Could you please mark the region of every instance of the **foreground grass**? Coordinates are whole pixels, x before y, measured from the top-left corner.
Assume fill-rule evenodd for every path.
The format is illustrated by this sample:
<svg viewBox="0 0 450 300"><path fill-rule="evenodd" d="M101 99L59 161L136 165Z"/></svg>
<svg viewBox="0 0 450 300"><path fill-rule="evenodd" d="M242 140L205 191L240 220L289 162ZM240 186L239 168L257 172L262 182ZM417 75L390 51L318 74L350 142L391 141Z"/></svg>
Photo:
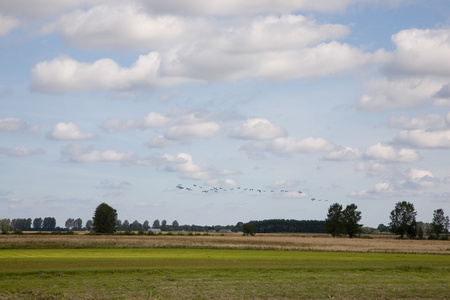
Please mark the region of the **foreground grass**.
<svg viewBox="0 0 450 300"><path fill-rule="evenodd" d="M254 250L193 249L150 249L26 249L0 250L0 299L282 299L347 298L360 299L449 298L450 260L448 255L330 252Z"/></svg>

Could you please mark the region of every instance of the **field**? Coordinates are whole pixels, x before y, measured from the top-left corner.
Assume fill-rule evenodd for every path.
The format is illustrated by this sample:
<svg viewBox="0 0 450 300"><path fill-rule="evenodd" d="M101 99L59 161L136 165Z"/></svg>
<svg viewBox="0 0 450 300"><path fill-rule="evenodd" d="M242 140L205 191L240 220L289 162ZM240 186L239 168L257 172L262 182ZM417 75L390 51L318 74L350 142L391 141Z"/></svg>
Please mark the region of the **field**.
<svg viewBox="0 0 450 300"><path fill-rule="evenodd" d="M348 299L401 299L424 298L442 299L450 297L450 243L446 241L413 241L388 238L362 239L332 238L321 236L281 235L259 235L255 237L245 237L237 235L212 235L208 236L168 235L145 236L29 235L19 236L7 235L0 237L0 299L321 299L325 298Z"/></svg>

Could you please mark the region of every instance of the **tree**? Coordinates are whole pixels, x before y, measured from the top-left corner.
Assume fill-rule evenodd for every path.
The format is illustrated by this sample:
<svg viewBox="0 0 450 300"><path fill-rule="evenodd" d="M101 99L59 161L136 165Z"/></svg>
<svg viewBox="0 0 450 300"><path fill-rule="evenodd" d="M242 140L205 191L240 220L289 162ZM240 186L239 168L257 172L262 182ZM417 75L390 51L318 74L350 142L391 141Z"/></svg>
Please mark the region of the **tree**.
<svg viewBox="0 0 450 300"><path fill-rule="evenodd" d="M395 207L393 211L391 211L390 217L391 221L389 224L391 232L400 235L402 239L405 234L410 238L415 238L417 229L416 217L417 213L414 208L414 204L404 201L402 202L398 202Z"/></svg>
<svg viewBox="0 0 450 300"><path fill-rule="evenodd" d="M149 225L149 221L147 219L146 222L145 220L142 226L142 227L144 231L148 231L150 227Z"/></svg>
<svg viewBox="0 0 450 300"><path fill-rule="evenodd" d="M166 230L167 222L166 220L162 220L161 225L161 230L164 231Z"/></svg>
<svg viewBox="0 0 450 300"><path fill-rule="evenodd" d="M246 236L250 235L254 236L255 234L255 228L254 224L250 223L246 223L244 224L243 225L243 235L248 235Z"/></svg>
<svg viewBox="0 0 450 300"><path fill-rule="evenodd" d="M74 221L75 221L73 218L69 218L65 223L65 227L69 230L71 230L72 229L74 225Z"/></svg>
<svg viewBox="0 0 450 300"><path fill-rule="evenodd" d="M8 232L8 231L12 230L11 223L10 219L0 219L0 227L2 234L7 234Z"/></svg>
<svg viewBox="0 0 450 300"><path fill-rule="evenodd" d="M95 232L103 234L108 233L113 233L116 231L117 211L107 204L103 203L96 208L93 219L93 228Z"/></svg>
<svg viewBox="0 0 450 300"><path fill-rule="evenodd" d="M36 230L41 230L42 228L43 222L42 218L35 218L33 221L33 229Z"/></svg>
<svg viewBox="0 0 450 300"><path fill-rule="evenodd" d="M356 210L357 206L354 204L350 204L343 210L342 214L345 225L346 232L349 236L351 238L355 236L355 234L359 233L362 226L357 223L361 220L361 212Z"/></svg>
<svg viewBox="0 0 450 300"><path fill-rule="evenodd" d="M89 231L93 229L93 222L92 220L88 220L86 223L85 227L87 231L88 230Z"/></svg>
<svg viewBox="0 0 450 300"><path fill-rule="evenodd" d="M444 229L445 217L443 209L438 209L434 211L432 223L431 224L432 228L432 232L434 233L436 238L439 239L439 235L443 233L444 233Z"/></svg>
<svg viewBox="0 0 450 300"><path fill-rule="evenodd" d="M337 203L333 203L329 208L326 220L325 221L325 231L326 233L330 233L333 237L338 236L344 234L346 234L346 230L343 213L342 209L342 205L341 205Z"/></svg>
<svg viewBox="0 0 450 300"><path fill-rule="evenodd" d="M379 224L379 227L378 225L377 230L379 230L381 232L389 232L389 227L388 227L383 224Z"/></svg>
<svg viewBox="0 0 450 300"><path fill-rule="evenodd" d="M82 230L82 220L81 218L77 218L75 221L74 219L73 226L72 230Z"/></svg>
<svg viewBox="0 0 450 300"><path fill-rule="evenodd" d="M43 224L42 229L45 231L53 231L55 229L56 225L56 219L53 217L45 217L43 221Z"/></svg>
<svg viewBox="0 0 450 300"><path fill-rule="evenodd" d="M130 225L128 220L124 220L122 224L122 230L127 231L131 230L130 229Z"/></svg>
<svg viewBox="0 0 450 300"><path fill-rule="evenodd" d="M142 230L142 226L136 219L131 225L131 230L134 231L138 231Z"/></svg>
<svg viewBox="0 0 450 300"><path fill-rule="evenodd" d="M152 228L155 229L161 228L160 227L160 222L157 218L153 223L153 224Z"/></svg>
<svg viewBox="0 0 450 300"><path fill-rule="evenodd" d="M177 231L179 228L179 224L177 220L175 220L172 222L172 226L173 230Z"/></svg>

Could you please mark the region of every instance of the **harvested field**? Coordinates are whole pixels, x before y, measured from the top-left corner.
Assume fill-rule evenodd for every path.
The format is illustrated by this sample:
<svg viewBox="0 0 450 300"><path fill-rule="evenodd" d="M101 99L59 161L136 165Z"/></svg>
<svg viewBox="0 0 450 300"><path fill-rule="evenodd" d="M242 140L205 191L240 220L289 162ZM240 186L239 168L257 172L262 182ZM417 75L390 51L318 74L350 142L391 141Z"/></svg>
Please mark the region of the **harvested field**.
<svg viewBox="0 0 450 300"><path fill-rule="evenodd" d="M326 235L262 234L252 237L243 236L239 234L211 235L191 235L185 234L181 235L106 235L102 236L78 234L70 235L31 234L27 235L0 235L0 249L30 248L135 248L201 248L246 249L283 250L320 251L363 252L388 253L412 253L435 254L450 254L450 241L396 239L392 235L380 236L373 238L333 238Z"/></svg>

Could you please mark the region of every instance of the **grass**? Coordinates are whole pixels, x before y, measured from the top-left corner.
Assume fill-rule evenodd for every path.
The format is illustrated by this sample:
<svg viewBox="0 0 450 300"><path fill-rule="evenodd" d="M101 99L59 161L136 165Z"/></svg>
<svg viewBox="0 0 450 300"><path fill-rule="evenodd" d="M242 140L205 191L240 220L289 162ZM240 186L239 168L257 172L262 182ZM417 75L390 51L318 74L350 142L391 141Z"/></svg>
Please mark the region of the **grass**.
<svg viewBox="0 0 450 300"><path fill-rule="evenodd" d="M130 236L48 235L26 235L20 236L10 235L0 236L0 299L321 299L325 298L348 299L413 299L421 298L444 299L450 297L450 245L448 241L417 241L394 239L390 236L371 239L353 239L306 235L259 235L255 237L245 237L238 235L211 235L207 236L181 235Z"/></svg>
<svg viewBox="0 0 450 300"><path fill-rule="evenodd" d="M277 299L352 298L356 299L433 298L449 298L450 259L446 255L333 252L254 250L198 249L144 249L28 249L0 250L0 299Z"/></svg>

